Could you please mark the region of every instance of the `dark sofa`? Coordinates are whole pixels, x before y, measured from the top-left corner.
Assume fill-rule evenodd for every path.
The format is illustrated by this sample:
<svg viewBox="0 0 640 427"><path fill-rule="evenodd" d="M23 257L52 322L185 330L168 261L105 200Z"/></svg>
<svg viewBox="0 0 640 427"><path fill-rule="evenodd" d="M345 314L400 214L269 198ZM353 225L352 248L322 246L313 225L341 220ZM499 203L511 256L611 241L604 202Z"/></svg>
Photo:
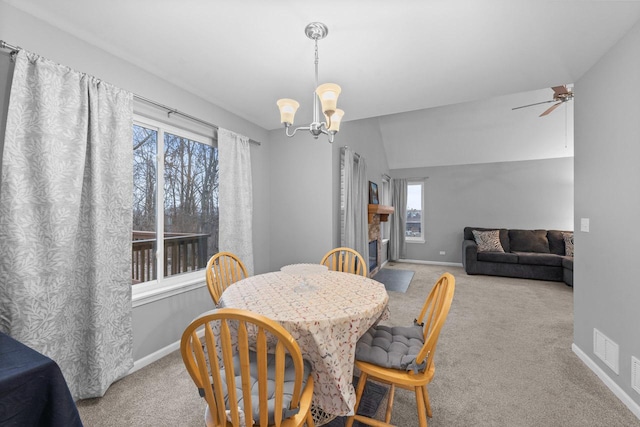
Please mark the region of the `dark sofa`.
<svg viewBox="0 0 640 427"><path fill-rule="evenodd" d="M569 286L573 286L573 235L571 231L549 230L533 230L503 229L472 227L465 227L462 248L462 260L466 273L472 275L490 275L564 282ZM565 237L564 233L570 236L570 243L565 242ZM569 250L571 256L567 256L565 248ZM474 236L473 230L479 232Z"/></svg>

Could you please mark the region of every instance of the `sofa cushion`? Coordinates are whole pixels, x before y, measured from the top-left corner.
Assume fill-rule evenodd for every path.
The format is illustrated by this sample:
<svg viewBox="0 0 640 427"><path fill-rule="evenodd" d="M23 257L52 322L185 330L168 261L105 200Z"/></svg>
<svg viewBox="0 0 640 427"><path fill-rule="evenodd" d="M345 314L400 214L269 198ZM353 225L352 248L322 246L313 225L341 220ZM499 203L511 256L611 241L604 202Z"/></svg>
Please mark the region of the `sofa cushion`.
<svg viewBox="0 0 640 427"><path fill-rule="evenodd" d="M552 254L541 253L527 252L516 252L519 264L534 265L557 266L559 267L562 266L563 257L558 255Z"/></svg>
<svg viewBox="0 0 640 427"><path fill-rule="evenodd" d="M505 252L510 252L508 229L498 229L499 233L501 245ZM464 240L475 240L473 234L473 230L484 231L491 231L497 229L474 227L465 227L463 231L463 236Z"/></svg>
<svg viewBox="0 0 640 427"><path fill-rule="evenodd" d="M507 263L518 264L518 255L514 253L508 252L505 253L501 252L478 252L477 257L478 261L500 263Z"/></svg>
<svg viewBox="0 0 640 427"><path fill-rule="evenodd" d="M510 248L511 252L527 252L546 253L550 253L546 230L519 230L515 229L513 230L509 230Z"/></svg>
<svg viewBox="0 0 640 427"><path fill-rule="evenodd" d="M477 230L473 230L474 239L478 246L478 252L505 252L501 244L499 236L499 230L481 231Z"/></svg>
<svg viewBox="0 0 640 427"><path fill-rule="evenodd" d="M565 243L563 235L566 231L556 230L547 230L547 238L548 240L550 253L561 255L565 255Z"/></svg>
<svg viewBox="0 0 640 427"><path fill-rule="evenodd" d="M564 268L573 271L573 257L563 257L562 262L563 269Z"/></svg>
<svg viewBox="0 0 640 427"><path fill-rule="evenodd" d="M562 235L564 240L565 248L565 255L568 256L573 257L574 253L573 233L571 232L563 232Z"/></svg>

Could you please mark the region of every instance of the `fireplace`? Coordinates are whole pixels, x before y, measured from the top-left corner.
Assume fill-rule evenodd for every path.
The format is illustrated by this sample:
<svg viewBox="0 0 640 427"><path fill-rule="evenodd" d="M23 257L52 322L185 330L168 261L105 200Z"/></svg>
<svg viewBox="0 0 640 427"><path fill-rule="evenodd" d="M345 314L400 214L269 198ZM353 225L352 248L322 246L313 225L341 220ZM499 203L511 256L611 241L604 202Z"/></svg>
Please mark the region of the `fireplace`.
<svg viewBox="0 0 640 427"><path fill-rule="evenodd" d="M377 268L378 266L377 255L378 248L378 244L377 240L373 240L369 242L369 260L368 258L369 271L371 272Z"/></svg>

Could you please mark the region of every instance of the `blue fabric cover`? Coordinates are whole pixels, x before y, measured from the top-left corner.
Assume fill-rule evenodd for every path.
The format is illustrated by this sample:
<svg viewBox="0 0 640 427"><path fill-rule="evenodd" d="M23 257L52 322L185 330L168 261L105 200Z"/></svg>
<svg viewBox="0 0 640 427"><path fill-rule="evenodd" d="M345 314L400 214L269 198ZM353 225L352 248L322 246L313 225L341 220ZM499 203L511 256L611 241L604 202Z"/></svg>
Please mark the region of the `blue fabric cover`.
<svg viewBox="0 0 640 427"><path fill-rule="evenodd" d="M402 370L408 370L415 367L415 360L416 356L421 349L424 343L423 330L422 326L416 325L409 327L390 327L382 325L378 325L372 327L361 337L356 346L356 352L355 356L357 360L367 362L384 367Z"/></svg>
<svg viewBox="0 0 640 427"><path fill-rule="evenodd" d="M291 402L295 379L295 370L293 361L287 354L285 357L285 376L283 402L281 410L284 418L288 418L296 414L298 410L293 411L289 410L290 402ZM259 420L260 413L259 402L257 356L255 352L250 352L250 365L251 379L252 401L251 399L253 416L254 420ZM274 424L275 402L275 355L268 354L268 400L269 424ZM236 404L241 410L244 406L242 392L242 385L240 363L239 356L234 356L234 367L237 403ZM304 359L304 371L302 385L302 391L306 386L307 380L311 372L311 367L308 361ZM226 386L226 376L223 368L220 373L225 386L223 391L225 395L225 407L229 410L228 392Z"/></svg>

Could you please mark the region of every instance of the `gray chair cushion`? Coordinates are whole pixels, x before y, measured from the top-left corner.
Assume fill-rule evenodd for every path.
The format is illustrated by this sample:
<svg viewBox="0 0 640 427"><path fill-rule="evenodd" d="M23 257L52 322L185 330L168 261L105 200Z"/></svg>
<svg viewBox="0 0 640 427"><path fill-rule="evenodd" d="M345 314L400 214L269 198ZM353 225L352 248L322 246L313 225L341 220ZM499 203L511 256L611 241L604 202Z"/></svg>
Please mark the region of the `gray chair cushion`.
<svg viewBox="0 0 640 427"><path fill-rule="evenodd" d="M417 370L424 367L416 366L415 361L416 356L421 349L424 343L423 330L422 326L416 325L409 327L390 327L382 325L378 325L371 328L361 337L356 346L356 359L362 361L371 363L383 367L404 370L408 370L412 369Z"/></svg>
<svg viewBox="0 0 640 427"><path fill-rule="evenodd" d="M292 359L287 355L285 361L284 391L282 407L281 409L284 418L288 418L294 415L299 411L288 410L291 402L295 379L295 370ZM258 379L257 356L255 352L250 352L250 370L251 374L252 406L253 418L258 420L260 415L259 400ZM269 424L274 423L275 403L275 355L268 354L268 400ZM242 409L244 404L242 394L242 382L239 356L234 356L234 368L237 402L236 406ZM308 361L304 359L304 371L302 385L303 391L311 371L311 367ZM226 376L223 368L220 372L225 386L223 391L225 396L225 407L229 410L228 392L226 386Z"/></svg>

